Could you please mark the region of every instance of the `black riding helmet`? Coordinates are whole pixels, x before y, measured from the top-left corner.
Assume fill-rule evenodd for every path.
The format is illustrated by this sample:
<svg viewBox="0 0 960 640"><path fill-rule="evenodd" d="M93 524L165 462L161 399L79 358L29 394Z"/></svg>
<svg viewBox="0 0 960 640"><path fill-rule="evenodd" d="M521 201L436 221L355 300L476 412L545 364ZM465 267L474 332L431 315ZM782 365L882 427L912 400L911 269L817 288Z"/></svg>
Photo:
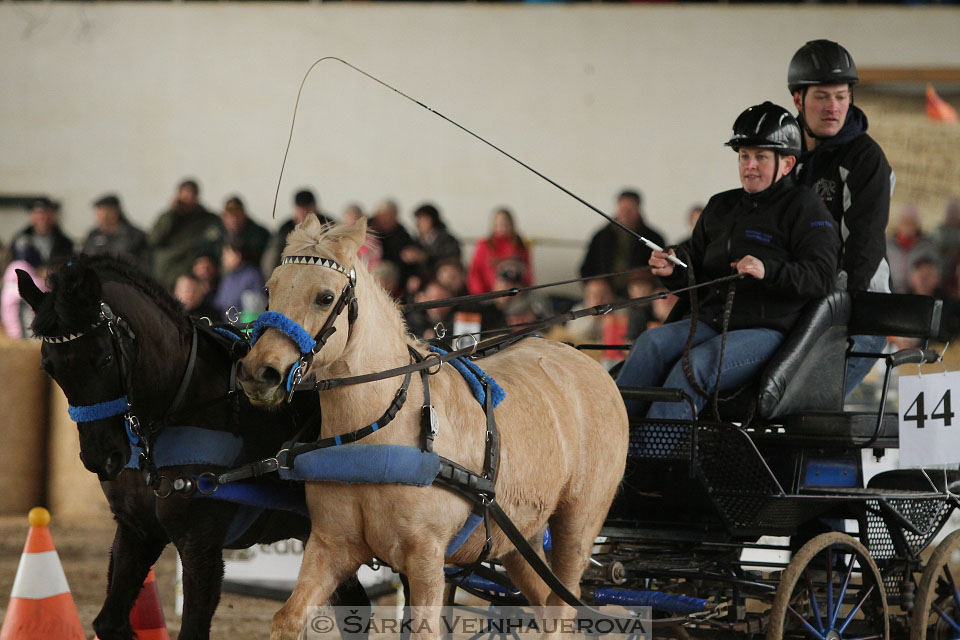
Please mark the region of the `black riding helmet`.
<svg viewBox="0 0 960 640"><path fill-rule="evenodd" d="M774 150L777 154L799 156L801 151L801 131L797 120L783 107L767 101L759 105L751 106L741 113L734 123L732 137L725 144L737 151L742 147L754 147Z"/></svg>
<svg viewBox="0 0 960 640"><path fill-rule="evenodd" d="M796 52L790 62L788 72L788 87L791 93L802 91L805 87L824 84L847 84L852 86L858 83L858 73L852 57L846 49L838 43L829 40L821 39L808 42Z"/></svg>

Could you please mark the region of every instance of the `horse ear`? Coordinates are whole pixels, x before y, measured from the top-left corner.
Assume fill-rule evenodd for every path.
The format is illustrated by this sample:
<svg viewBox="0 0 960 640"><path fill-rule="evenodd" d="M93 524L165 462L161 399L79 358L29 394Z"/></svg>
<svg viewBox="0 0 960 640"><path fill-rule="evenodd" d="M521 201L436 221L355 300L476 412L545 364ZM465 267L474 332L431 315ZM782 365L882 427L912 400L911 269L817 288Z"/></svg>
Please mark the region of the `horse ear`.
<svg viewBox="0 0 960 640"><path fill-rule="evenodd" d="M362 247L366 241L366 233L368 224L366 217L359 217L353 224L353 232L352 234L354 239L357 243L358 247Z"/></svg>
<svg viewBox="0 0 960 640"><path fill-rule="evenodd" d="M299 226L302 229L309 231L314 234L319 234L323 226L322 222L317 215L307 215L303 221Z"/></svg>
<svg viewBox="0 0 960 640"><path fill-rule="evenodd" d="M45 295L36 284L30 275L25 271L20 269L16 269L16 273L19 292L22 299L36 312L40 307Z"/></svg>

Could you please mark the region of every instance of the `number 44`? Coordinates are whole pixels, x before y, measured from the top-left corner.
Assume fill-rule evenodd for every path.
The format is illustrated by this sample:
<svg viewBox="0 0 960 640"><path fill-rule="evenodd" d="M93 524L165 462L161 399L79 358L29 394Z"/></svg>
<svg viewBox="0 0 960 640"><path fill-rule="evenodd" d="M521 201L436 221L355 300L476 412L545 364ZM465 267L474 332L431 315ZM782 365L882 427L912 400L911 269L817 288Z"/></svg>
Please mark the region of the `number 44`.
<svg viewBox="0 0 960 640"><path fill-rule="evenodd" d="M952 420L955 414L951 410L951 390L948 389L941 398L939 402L934 409L933 413L929 417L930 420L942 420L945 427L952 427ZM925 422L928 418L924 411L924 392L920 392L917 397L904 414L903 421L916 421L918 430L924 428ZM911 414L915 408L916 412Z"/></svg>

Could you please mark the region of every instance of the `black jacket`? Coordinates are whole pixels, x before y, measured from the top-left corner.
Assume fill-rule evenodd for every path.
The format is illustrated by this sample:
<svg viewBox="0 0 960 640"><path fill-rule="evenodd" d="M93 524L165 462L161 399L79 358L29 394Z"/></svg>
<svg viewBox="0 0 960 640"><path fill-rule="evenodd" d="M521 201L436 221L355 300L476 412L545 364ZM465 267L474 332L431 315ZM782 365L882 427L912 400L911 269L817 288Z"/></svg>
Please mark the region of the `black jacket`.
<svg viewBox="0 0 960 640"><path fill-rule="evenodd" d="M890 269L886 259L886 241L885 234L895 177L880 146L866 133L868 122L866 116L858 107L851 105L844 126L837 135L820 141L815 149L802 154L796 170L801 183L810 186L821 196L840 228L842 240L840 267L847 275L847 290L890 292Z"/></svg>
<svg viewBox="0 0 960 640"><path fill-rule="evenodd" d="M617 254L621 246L620 239L628 233L610 222L598 231L592 238L580 269L580 278L587 278L621 270L617 264ZM626 269L631 269L646 266L652 250L635 238L630 237L630 256L624 256ZM637 233L661 247L665 246L663 235L641 223ZM611 284L616 291L623 293L626 289L626 275L611 279Z"/></svg>
<svg viewBox="0 0 960 640"><path fill-rule="evenodd" d="M760 194L749 194L741 188L714 195L706 205L690 240L689 259L698 283L735 273L729 264L749 254L763 262L765 273L763 281L748 277L736 281L736 289L729 329L770 328L785 331L793 325L800 311L808 300L825 296L834 289L837 259L840 241L836 225L821 199L810 188L796 184L791 173ZM719 331L722 327L722 315L728 284L722 284L698 289L699 318ZM687 270L678 266L666 281L671 289L686 285Z"/></svg>
<svg viewBox="0 0 960 640"><path fill-rule="evenodd" d="M14 236L11 241L11 247L14 253L24 250L31 246L35 248L40 255L43 266L58 266L69 259L73 255L74 247L73 241L64 234L58 225L54 225L51 235L50 254L48 255L39 248L40 244L36 241L37 236L33 227L29 225Z"/></svg>

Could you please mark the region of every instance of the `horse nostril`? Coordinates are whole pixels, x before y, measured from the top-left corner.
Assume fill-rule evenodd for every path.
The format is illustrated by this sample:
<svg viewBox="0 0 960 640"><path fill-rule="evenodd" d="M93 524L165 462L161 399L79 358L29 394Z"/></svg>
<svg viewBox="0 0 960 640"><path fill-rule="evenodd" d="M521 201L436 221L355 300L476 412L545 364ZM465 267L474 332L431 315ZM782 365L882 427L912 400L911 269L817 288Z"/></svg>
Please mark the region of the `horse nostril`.
<svg viewBox="0 0 960 640"><path fill-rule="evenodd" d="M280 372L276 369L270 366L261 366L257 371L255 376L258 381L266 385L272 386L276 386L280 384L282 378Z"/></svg>
<svg viewBox="0 0 960 640"><path fill-rule="evenodd" d="M108 456L104 466L104 471L106 476L111 479L115 477L121 470L123 466L123 456L120 452L114 451Z"/></svg>

